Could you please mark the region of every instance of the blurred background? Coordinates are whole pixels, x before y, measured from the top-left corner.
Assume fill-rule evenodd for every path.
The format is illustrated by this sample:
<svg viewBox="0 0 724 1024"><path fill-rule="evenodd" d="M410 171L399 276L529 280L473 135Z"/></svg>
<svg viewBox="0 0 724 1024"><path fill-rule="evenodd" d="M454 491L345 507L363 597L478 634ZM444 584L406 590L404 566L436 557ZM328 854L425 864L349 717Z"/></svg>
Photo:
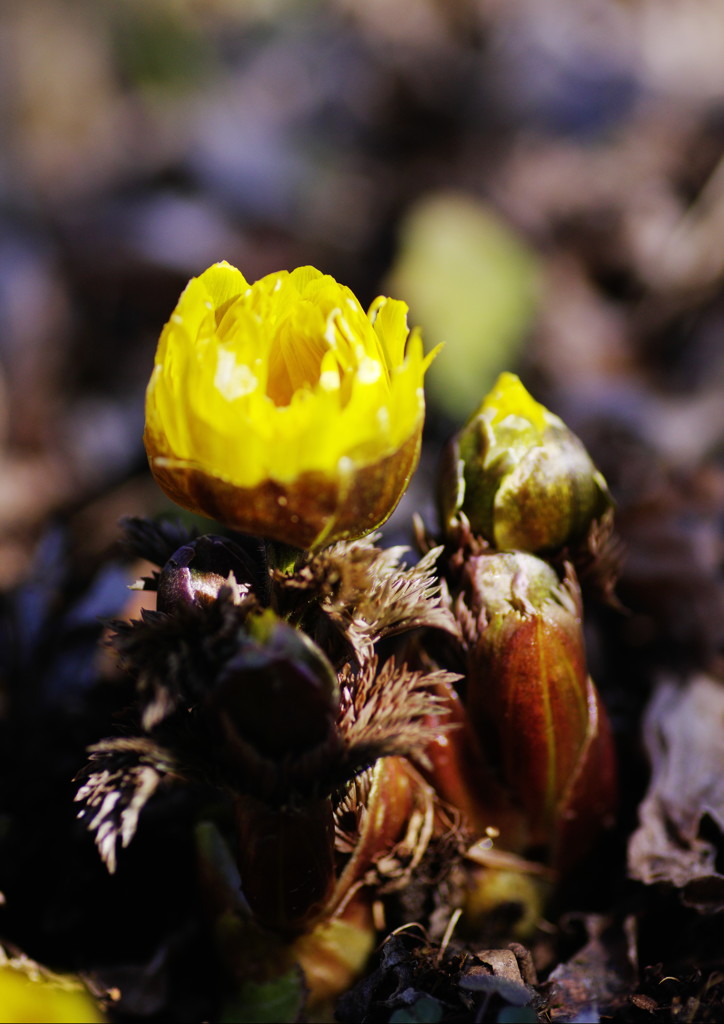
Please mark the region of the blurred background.
<svg viewBox="0 0 724 1024"><path fill-rule="evenodd" d="M248 279L309 262L354 288L364 306L381 292L406 299L429 347L446 342L430 374L426 457L392 531L417 507L428 515L438 447L474 408L502 368L517 370L531 390L584 434L622 503L652 475L635 453L653 451L684 472L722 451L724 378L724 5L716 0L585 0L363 0L32 0L8 0L0 7L0 440L0 589L24 579L39 538L56 517L69 524L77 557L97 558L114 540L118 515L154 513L168 507L146 471L142 447L143 397L158 335L187 279L221 258L238 266Z"/></svg>
<svg viewBox="0 0 724 1024"><path fill-rule="evenodd" d="M446 343L429 374L425 447L413 485L386 529L387 540L407 540L413 510L434 524L434 482L439 451L504 369L518 372L531 392L578 430L611 484L626 558L617 594L628 611L592 610L587 650L621 744L625 797L617 852L606 868L615 889L625 876L623 847L647 779L640 752L639 714L659 667L721 664L724 647L724 2L716 0L156 0L5 0L0 6L0 744L0 857L4 862L1 935L40 960L74 969L103 966L142 963L124 995L124 1012L188 1021L197 991L175 944L197 935L192 810L162 802L110 880L82 823L75 822L73 776L133 694L129 682L98 654L100 622L124 609L127 582L144 569L113 561L120 517L174 511L149 476L142 445L144 394L159 333L189 277L225 258L251 279L310 263L351 287L365 306L380 292L406 300L429 348ZM609 899L600 872L584 906ZM203 932L191 962L210 956ZM177 993L177 1019L168 1011L168 991ZM666 959L656 945L649 963Z"/></svg>

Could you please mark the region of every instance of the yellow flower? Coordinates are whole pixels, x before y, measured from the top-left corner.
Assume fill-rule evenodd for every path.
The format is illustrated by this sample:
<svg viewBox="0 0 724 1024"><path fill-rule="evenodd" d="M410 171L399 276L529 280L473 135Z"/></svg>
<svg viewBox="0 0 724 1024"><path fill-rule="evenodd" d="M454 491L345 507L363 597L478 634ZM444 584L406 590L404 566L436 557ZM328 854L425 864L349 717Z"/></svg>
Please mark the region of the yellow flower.
<svg viewBox="0 0 724 1024"><path fill-rule="evenodd" d="M177 504L238 529L307 548L364 535L382 524L396 507L418 461L424 410L423 375L434 354L424 356L419 333L408 331L405 303L378 297L366 315L351 291L310 266L271 274L250 285L238 270L222 261L190 281L162 333L147 394L145 444L154 478Z"/></svg>
<svg viewBox="0 0 724 1024"><path fill-rule="evenodd" d="M0 966L0 1024L43 1021L49 1024L102 1024L104 1018L88 991L78 979L72 976L54 975L23 957L7 961Z"/></svg>

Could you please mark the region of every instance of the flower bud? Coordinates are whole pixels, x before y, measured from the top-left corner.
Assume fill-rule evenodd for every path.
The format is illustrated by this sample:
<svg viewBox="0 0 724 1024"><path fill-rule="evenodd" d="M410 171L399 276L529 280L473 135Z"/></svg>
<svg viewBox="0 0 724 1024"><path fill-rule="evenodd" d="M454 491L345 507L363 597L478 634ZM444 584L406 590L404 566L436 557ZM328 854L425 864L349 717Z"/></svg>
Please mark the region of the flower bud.
<svg viewBox="0 0 724 1024"><path fill-rule="evenodd" d="M473 532L481 535L498 550L553 551L583 538L594 520L598 519L612 503L604 478L597 470L580 440L553 414L531 397L516 375L503 373L476 413L452 441L444 455L440 481L440 503L443 526L449 531L454 528L458 513L463 512L469 519Z"/></svg>
<svg viewBox="0 0 724 1024"><path fill-rule="evenodd" d="M526 833L524 819L520 808L512 801L509 792L503 788L483 750L476 732L459 696L450 681L439 681L433 690L439 701L439 712L435 717L441 728L425 748L427 767L420 769L441 799L463 814L466 828L474 834L495 834L504 849L519 849L524 845Z"/></svg>
<svg viewBox="0 0 724 1024"><path fill-rule="evenodd" d="M572 575L561 583L551 566L530 554L514 553L474 556L466 564L466 599L478 622L479 637L470 657L467 700L468 712L486 751L499 764L503 780L526 812L530 846L544 846L555 864L568 863L582 853L598 827L611 815L615 797L614 755L606 716L586 669L579 588Z"/></svg>
<svg viewBox="0 0 724 1024"><path fill-rule="evenodd" d="M240 530L305 548L318 548L337 540L359 537L380 526L395 508L417 464L424 413L423 375L433 356L424 357L419 333L408 334L405 303L378 297L366 315L350 290L310 266L271 274L250 286L238 270L220 262L189 283L160 337L154 370L147 390L145 444L152 473L163 490L181 506Z"/></svg>
<svg viewBox="0 0 724 1024"><path fill-rule="evenodd" d="M163 567L158 577L157 590L157 607L159 611L172 612L181 605L208 603L217 598L221 587L228 585L231 577L240 597L251 591L263 595L268 585L263 545L257 540L258 547L256 551L246 550L227 538L211 535L204 535L193 540L176 550ZM244 538L250 543L256 538Z"/></svg>
<svg viewBox="0 0 724 1024"><path fill-rule="evenodd" d="M237 746L243 751L242 760L246 762L246 746L252 746L260 757L283 761L332 746L336 754L338 743L336 720L339 705L339 686L334 670L324 654L305 634L279 619L270 611L247 618L246 634L235 655L227 661L205 706L220 721L225 740L226 756L233 762ZM296 777L296 784L302 788L303 779ZM265 798L274 799L273 794L264 793ZM309 787L313 789L313 779L309 779Z"/></svg>
<svg viewBox="0 0 724 1024"><path fill-rule="evenodd" d="M553 888L555 873L551 869L496 848L493 842L486 837L466 851L467 883L465 892L463 929L474 934L482 929L488 934L500 933L500 938L508 942L511 936L521 941L529 941L543 916Z"/></svg>
<svg viewBox="0 0 724 1024"><path fill-rule="evenodd" d="M335 883L333 809L328 794L320 791L319 779L339 755L342 743L336 724L339 701L337 674L319 648L304 634L267 612L247 618L245 637L218 677L215 687L204 703L204 715L212 734L217 737L217 756L222 762L233 792L238 844L238 863L245 896L258 924L282 934L298 934L322 914Z"/></svg>

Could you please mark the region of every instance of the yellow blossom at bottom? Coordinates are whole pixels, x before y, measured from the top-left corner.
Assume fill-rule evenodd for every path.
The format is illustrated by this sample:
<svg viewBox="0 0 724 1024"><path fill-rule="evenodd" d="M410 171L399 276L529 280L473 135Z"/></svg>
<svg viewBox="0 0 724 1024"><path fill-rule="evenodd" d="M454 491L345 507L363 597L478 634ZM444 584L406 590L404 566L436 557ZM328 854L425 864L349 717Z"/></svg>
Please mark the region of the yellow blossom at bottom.
<svg viewBox="0 0 724 1024"><path fill-rule="evenodd" d="M0 1024L74 1024L102 1024L104 1019L95 1002L79 980L69 977L50 975L46 976L35 969L31 969L20 961L16 967L13 962L0 965Z"/></svg>

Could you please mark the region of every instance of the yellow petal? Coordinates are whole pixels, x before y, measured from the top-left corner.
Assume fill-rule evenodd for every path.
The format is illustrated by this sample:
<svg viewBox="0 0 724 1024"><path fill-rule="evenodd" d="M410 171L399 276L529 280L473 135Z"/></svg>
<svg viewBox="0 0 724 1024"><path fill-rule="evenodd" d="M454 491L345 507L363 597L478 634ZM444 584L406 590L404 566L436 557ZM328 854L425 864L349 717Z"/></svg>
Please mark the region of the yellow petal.
<svg viewBox="0 0 724 1024"><path fill-rule="evenodd" d="M235 527L304 546L362 535L384 523L401 497L416 463L424 413L423 376L431 358L424 358L419 332L408 333L406 304L380 297L366 314L351 291L311 266L269 275L249 286L239 270L220 262L190 282L162 333L147 394L145 442L151 468L158 482L176 502ZM385 480L377 495L370 487L384 464ZM273 492L272 514L259 515Z"/></svg>

